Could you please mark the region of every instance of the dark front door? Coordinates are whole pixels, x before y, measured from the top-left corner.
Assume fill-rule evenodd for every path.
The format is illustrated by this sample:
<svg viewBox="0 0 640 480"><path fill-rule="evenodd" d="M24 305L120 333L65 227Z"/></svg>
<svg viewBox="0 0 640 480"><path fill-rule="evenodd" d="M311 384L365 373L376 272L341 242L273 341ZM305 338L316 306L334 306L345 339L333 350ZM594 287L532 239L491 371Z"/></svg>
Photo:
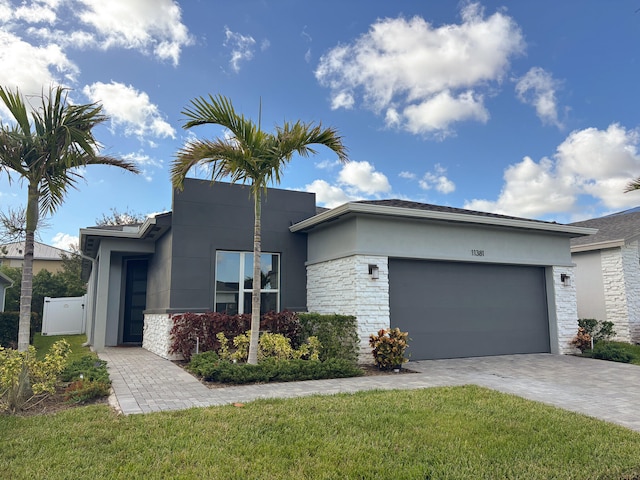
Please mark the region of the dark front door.
<svg viewBox="0 0 640 480"><path fill-rule="evenodd" d="M126 260L126 281L123 332L123 343L142 343L142 338L144 316L143 313L146 308L147 270L147 260L136 259L134 260Z"/></svg>

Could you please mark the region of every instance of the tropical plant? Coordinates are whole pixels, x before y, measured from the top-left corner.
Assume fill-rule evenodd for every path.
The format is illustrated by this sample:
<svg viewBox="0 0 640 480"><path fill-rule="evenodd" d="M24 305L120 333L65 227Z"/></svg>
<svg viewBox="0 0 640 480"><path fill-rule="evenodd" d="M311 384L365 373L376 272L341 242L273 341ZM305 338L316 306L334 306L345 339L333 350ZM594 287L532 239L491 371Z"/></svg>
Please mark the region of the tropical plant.
<svg viewBox="0 0 640 480"><path fill-rule="evenodd" d="M0 86L0 98L16 122L10 125L0 122L0 173L6 172L10 182L13 174L18 176L20 181L26 183L28 191L25 231L25 250L22 274L20 304L20 317L18 339L18 350L25 351L29 344L29 325L31 309L33 270L34 234L42 216L52 214L61 206L70 187L75 188L78 179L82 179L82 171L78 168L93 164L113 165L135 173L139 172L134 164L113 157L100 155L100 146L93 134L92 129L109 118L102 114L102 106L96 103L75 105L68 101L66 88L58 87L41 96L41 106L30 111L19 91L13 92Z"/></svg>
<svg viewBox="0 0 640 480"><path fill-rule="evenodd" d="M369 344L372 348L372 353L376 365L382 370L386 370L400 368L402 364L409 360L405 356L405 351L408 346L408 332L402 332L399 328L379 330L377 334L370 334Z"/></svg>
<svg viewBox="0 0 640 480"><path fill-rule="evenodd" d="M342 138L335 129L298 121L294 123L284 122L282 126L276 126L276 133L268 133L261 130L260 121L256 124L235 111L231 101L222 95L215 96L201 97L192 100L190 106L182 112L186 117L185 129L204 124L220 125L228 130L229 134L214 140L192 140L179 150L172 165L171 174L173 186L182 190L187 173L193 167L202 163L210 165L212 182L227 178L233 183L239 182L249 184L254 203L254 233L251 331L248 364L258 364L258 340L260 317L260 297L261 217L262 193L266 193L268 184L280 182L282 170L295 154L306 157L317 152L309 145L324 145L336 153L341 162L348 161L346 148L343 144Z"/></svg>

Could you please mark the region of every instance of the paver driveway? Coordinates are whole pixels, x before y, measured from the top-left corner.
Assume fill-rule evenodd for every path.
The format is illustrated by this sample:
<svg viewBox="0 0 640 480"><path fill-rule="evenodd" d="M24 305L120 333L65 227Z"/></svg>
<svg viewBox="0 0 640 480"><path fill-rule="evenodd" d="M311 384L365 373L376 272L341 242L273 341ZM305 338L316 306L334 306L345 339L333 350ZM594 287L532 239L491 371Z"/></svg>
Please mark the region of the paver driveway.
<svg viewBox="0 0 640 480"><path fill-rule="evenodd" d="M209 389L173 363L140 348L114 348L99 353L100 357L107 361L115 392L114 405L125 414L208 406L250 401L260 398L286 398L317 394L331 394L376 389L408 389L475 384L585 414L640 431L640 366L630 365L576 357L545 354L512 355L410 362L407 367L419 373L403 375L393 375L256 385Z"/></svg>

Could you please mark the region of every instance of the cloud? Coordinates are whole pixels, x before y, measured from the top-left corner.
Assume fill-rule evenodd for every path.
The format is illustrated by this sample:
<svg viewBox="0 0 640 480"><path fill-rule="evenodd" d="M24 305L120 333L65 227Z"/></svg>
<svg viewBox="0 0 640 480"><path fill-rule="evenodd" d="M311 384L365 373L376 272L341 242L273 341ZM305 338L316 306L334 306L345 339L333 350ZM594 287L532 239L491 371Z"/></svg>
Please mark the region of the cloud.
<svg viewBox="0 0 640 480"><path fill-rule="evenodd" d="M50 87L57 85L66 85L75 81L75 77L79 72L78 67L70 60L59 46L54 44L39 46L34 46L9 32L0 30L0 78L0 84L10 89L20 88L21 93L25 95L40 95Z"/></svg>
<svg viewBox="0 0 640 480"><path fill-rule="evenodd" d="M451 124L466 120L487 121L489 115L483 103L484 96L478 92L492 82L500 82L508 70L510 59L524 51L525 43L519 27L511 18L501 12L485 17L483 9L475 2L461 8L461 23L434 26L418 16L408 19L402 17L381 19L371 25L369 31L349 44L336 46L321 57L315 75L320 84L331 89L331 108L352 108L358 98L363 105L377 113L383 113L388 126L401 127L413 133L419 134L440 132L440 136L452 134Z"/></svg>
<svg viewBox="0 0 640 480"><path fill-rule="evenodd" d="M316 200L319 204L328 208L333 208L356 199L352 197L339 187L331 185L324 180L318 179L305 186L305 191L317 194L316 195Z"/></svg>
<svg viewBox="0 0 640 480"><path fill-rule="evenodd" d="M192 44L193 40L189 34L187 27L181 21L181 11L179 5L171 0L108 0L78 0L86 7L77 14L81 21L87 25L94 28L97 33L100 45L104 50L116 47L137 50L147 54L152 54L162 60L170 60L174 65L178 65L182 48Z"/></svg>
<svg viewBox="0 0 640 480"><path fill-rule="evenodd" d="M35 0L30 4L23 4L14 10L13 15L15 19L22 20L28 23L46 23L53 24L57 19L57 15L56 10L59 3L58 1L39 1Z"/></svg>
<svg viewBox="0 0 640 480"><path fill-rule="evenodd" d="M505 170L503 187L497 200L475 199L466 203L465 208L504 214L529 217L542 217L553 214L570 213L577 217L581 215L581 207L577 204L580 196L591 196L608 210L618 210L635 206L640 202L635 192L625 194L624 190L628 182L640 174L640 156L638 149L640 134L637 130L628 130L618 124L612 124L605 130L589 128L572 132L557 148L552 158L544 158L537 162L526 156L521 162L511 165Z"/></svg>
<svg viewBox="0 0 640 480"><path fill-rule="evenodd" d="M175 138L175 129L163 119L158 107L150 102L148 95L144 92L137 91L134 87L115 82L108 84L98 82L84 87L83 92L92 102L99 102L103 105L105 113L110 116L114 127L123 127L126 135L135 135L141 139L150 136L166 138L167 137Z"/></svg>
<svg viewBox="0 0 640 480"><path fill-rule="evenodd" d="M54 235L51 241L51 245L57 248L62 249L67 251L71 251L77 249L79 245L79 237L60 232Z"/></svg>
<svg viewBox="0 0 640 480"><path fill-rule="evenodd" d="M421 180L419 182L420 187L425 190L429 190L434 189L440 193L445 194L453 193L455 190L455 183L446 177L446 169L439 164L436 164L433 171L425 173Z"/></svg>
<svg viewBox="0 0 640 480"><path fill-rule="evenodd" d="M230 66L237 74L240 70L240 63L243 61L248 61L252 59L254 54L254 50L256 42L254 38L250 36L245 36L235 32L232 32L229 28L225 26L225 39L223 46L228 47L231 51Z"/></svg>
<svg viewBox="0 0 640 480"><path fill-rule="evenodd" d="M518 99L524 103L534 106L538 116L544 124L550 124L559 127L563 127L558 118L558 111L556 96L555 96L558 83L551 74L539 67L533 67L523 76L518 79L515 87Z"/></svg>
<svg viewBox="0 0 640 480"><path fill-rule="evenodd" d="M345 165L340 172L338 178L339 183L348 186L352 191L359 192L369 195L373 195L381 193L387 193L391 191L391 187L387 178L384 174L375 171L374 166L364 160L360 162L350 162Z"/></svg>
<svg viewBox="0 0 640 480"><path fill-rule="evenodd" d="M405 179L412 180L416 178L417 176L415 173L407 171L403 171L399 173L398 176Z"/></svg>
<svg viewBox="0 0 640 480"><path fill-rule="evenodd" d="M135 163L140 169L143 177L146 181L151 182L153 178L153 175L151 171L151 167L159 169L163 168L163 162L160 160L154 159L149 156L141 151L134 153L129 153L123 156L124 160Z"/></svg>

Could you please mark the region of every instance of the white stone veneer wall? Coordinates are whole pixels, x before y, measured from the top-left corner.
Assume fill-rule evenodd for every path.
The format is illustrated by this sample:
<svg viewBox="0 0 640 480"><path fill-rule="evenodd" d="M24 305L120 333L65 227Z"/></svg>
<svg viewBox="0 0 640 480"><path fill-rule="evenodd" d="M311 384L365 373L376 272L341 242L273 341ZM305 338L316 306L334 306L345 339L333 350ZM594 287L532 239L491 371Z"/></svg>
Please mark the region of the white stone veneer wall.
<svg viewBox="0 0 640 480"><path fill-rule="evenodd" d="M143 341L142 347L161 357L171 360L179 360L183 357L179 354L169 354L170 344L170 332L173 326L173 321L170 314L144 314Z"/></svg>
<svg viewBox="0 0 640 480"><path fill-rule="evenodd" d="M566 354L576 353L576 349L571 344L571 340L577 335L578 324L577 301L575 283L575 267L566 267L552 266L552 270L553 286L555 298L556 318L556 339L553 338L553 327L550 328L551 340L551 353ZM569 275L571 280L569 285L564 285L561 280L561 274ZM554 340L557 342L555 348L553 344Z"/></svg>
<svg viewBox="0 0 640 480"><path fill-rule="evenodd" d="M640 291L640 268L638 250L638 243L637 241L619 248L601 250L601 260L607 321L613 322L616 333L614 340L629 342L634 341L640 341L640 299L637 295Z"/></svg>
<svg viewBox="0 0 640 480"><path fill-rule="evenodd" d="M352 315L357 318L360 341L360 360L364 362L372 362L371 350L368 343L370 334L390 327L389 304L388 258L377 256L355 255L307 266L307 308L310 313ZM370 263L379 267L379 278L374 280L368 273Z"/></svg>

